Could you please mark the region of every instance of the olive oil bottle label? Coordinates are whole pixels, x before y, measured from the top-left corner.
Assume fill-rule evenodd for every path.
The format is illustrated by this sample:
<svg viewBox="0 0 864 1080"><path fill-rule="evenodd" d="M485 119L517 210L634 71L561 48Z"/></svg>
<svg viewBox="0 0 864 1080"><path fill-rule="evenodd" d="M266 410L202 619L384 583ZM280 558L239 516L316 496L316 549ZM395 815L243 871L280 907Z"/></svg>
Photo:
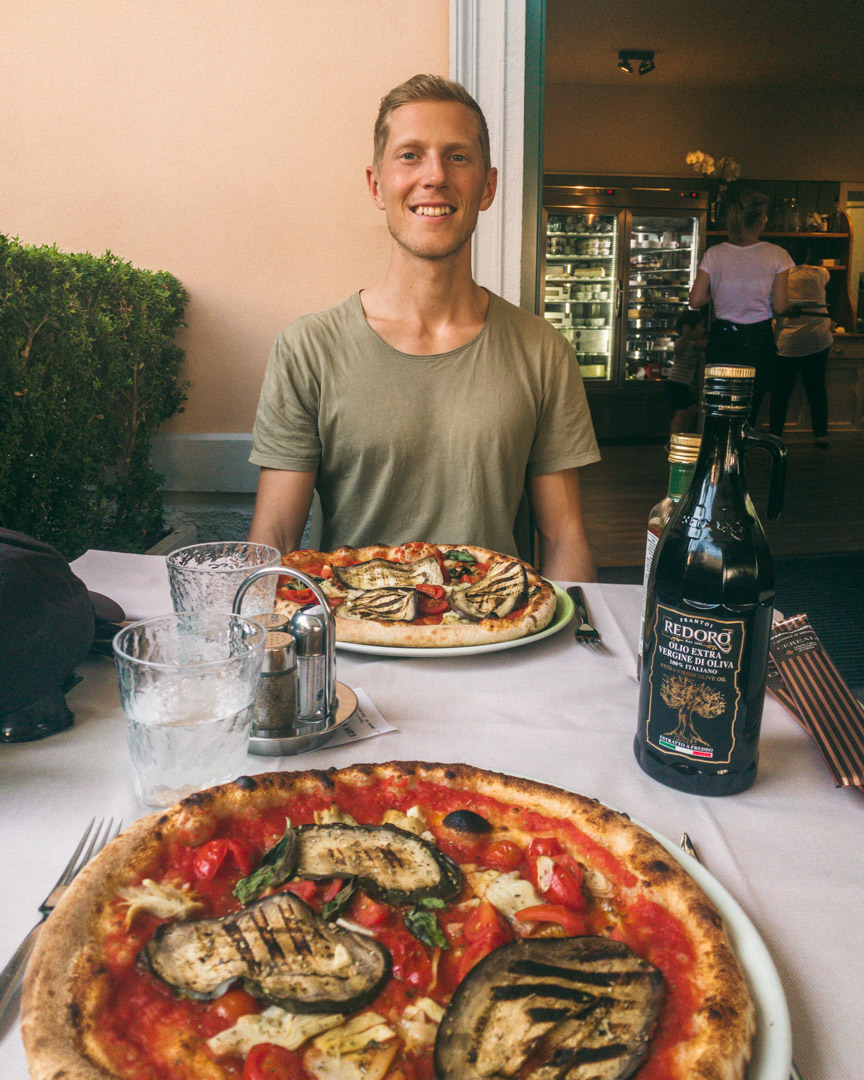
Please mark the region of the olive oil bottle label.
<svg viewBox="0 0 864 1080"><path fill-rule="evenodd" d="M744 620L723 620L686 613L659 603L656 607L653 643L648 665L649 693L646 737L648 743L664 754L726 765L731 761L737 735L737 721L742 695L741 664L745 640Z"/></svg>

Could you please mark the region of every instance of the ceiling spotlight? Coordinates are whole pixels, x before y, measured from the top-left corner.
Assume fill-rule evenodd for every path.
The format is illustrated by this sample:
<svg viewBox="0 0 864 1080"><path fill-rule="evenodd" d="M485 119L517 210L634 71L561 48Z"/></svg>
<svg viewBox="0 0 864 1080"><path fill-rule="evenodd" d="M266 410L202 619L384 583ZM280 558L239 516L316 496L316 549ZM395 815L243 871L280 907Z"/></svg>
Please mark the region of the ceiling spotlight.
<svg viewBox="0 0 864 1080"><path fill-rule="evenodd" d="M654 52L645 50L620 50L618 56L618 68L629 74L633 74L633 69L631 65L631 61L639 61L638 74L643 75L647 74L655 69L654 56Z"/></svg>

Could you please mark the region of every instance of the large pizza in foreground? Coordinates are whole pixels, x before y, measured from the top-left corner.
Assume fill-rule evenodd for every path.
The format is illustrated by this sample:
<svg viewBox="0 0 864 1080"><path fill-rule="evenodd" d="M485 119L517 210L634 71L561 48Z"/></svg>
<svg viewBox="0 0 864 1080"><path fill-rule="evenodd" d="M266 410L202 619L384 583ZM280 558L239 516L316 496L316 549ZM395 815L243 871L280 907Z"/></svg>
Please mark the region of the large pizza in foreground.
<svg viewBox="0 0 864 1080"><path fill-rule="evenodd" d="M43 930L29 967L22 1007L22 1031L34 1080L263 1080L626 1080L740 1080L750 1055L755 1010L718 914L697 885L654 839L624 816L580 795L466 766L398 762L339 770L275 773L247 778L191 796L167 812L143 818L105 849L75 880Z"/></svg>
<svg viewBox="0 0 864 1080"><path fill-rule="evenodd" d="M361 548L343 547L328 553L304 549L283 556L282 565L299 569L317 580L334 610L337 640L368 645L414 647L455 647L480 645L526 637L546 627L553 619L556 607L555 589L527 562L476 546L416 542L394 547L379 544ZM290 615L315 598L299 581L286 578L277 591L276 610Z"/></svg>

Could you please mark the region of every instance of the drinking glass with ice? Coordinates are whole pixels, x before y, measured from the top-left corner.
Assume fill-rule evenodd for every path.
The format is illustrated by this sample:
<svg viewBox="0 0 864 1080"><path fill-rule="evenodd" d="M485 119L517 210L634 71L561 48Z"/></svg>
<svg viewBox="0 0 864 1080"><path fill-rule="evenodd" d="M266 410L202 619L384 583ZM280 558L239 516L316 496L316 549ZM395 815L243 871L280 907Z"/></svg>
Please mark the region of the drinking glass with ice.
<svg viewBox="0 0 864 1080"><path fill-rule="evenodd" d="M263 658L266 633L259 624L238 615L213 612L185 612L132 623L115 636L113 645L137 796L146 806L166 807L197 790L233 779L244 770L254 702Z"/></svg>

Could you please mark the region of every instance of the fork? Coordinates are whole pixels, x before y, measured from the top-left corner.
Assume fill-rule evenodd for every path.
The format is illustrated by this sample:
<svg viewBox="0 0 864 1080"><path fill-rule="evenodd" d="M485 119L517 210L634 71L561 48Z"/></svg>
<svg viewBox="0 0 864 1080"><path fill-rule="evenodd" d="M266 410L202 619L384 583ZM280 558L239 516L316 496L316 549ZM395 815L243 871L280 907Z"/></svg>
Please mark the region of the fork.
<svg viewBox="0 0 864 1080"><path fill-rule="evenodd" d="M599 632L591 623L586 604L583 591L580 586L570 586L566 591L574 602L577 615L579 619L579 624L575 631L575 639L581 644L585 644L598 650L604 649Z"/></svg>
<svg viewBox="0 0 864 1080"><path fill-rule="evenodd" d="M702 865L702 860L691 840L687 832L683 833L679 842L679 846L689 855ZM793 1060L790 1067L790 1080L803 1080L803 1079Z"/></svg>
<svg viewBox="0 0 864 1080"><path fill-rule="evenodd" d="M51 891L39 907L41 918L35 927L30 931L0 974L0 1019L4 1018L7 1010L10 1006L20 985L40 929L73 879L92 857L104 848L107 843L118 835L122 828L122 819L114 827L113 817L106 823L104 818L97 824L94 816L88 825L69 861Z"/></svg>

